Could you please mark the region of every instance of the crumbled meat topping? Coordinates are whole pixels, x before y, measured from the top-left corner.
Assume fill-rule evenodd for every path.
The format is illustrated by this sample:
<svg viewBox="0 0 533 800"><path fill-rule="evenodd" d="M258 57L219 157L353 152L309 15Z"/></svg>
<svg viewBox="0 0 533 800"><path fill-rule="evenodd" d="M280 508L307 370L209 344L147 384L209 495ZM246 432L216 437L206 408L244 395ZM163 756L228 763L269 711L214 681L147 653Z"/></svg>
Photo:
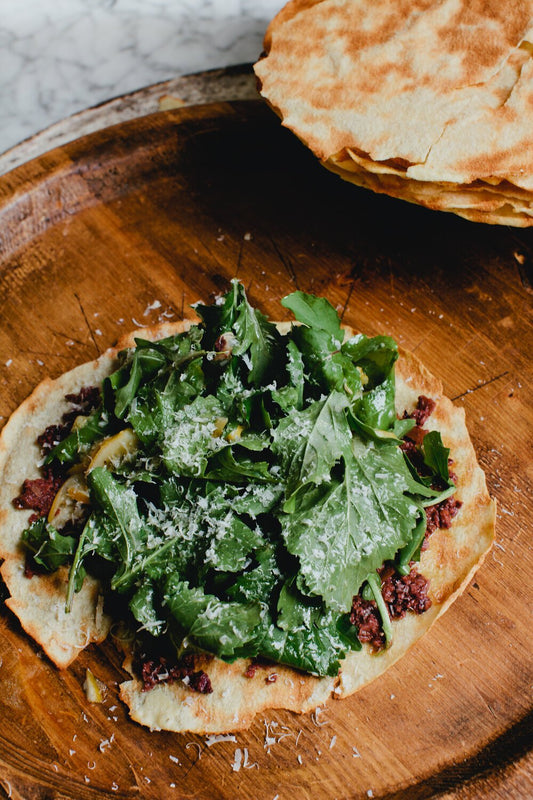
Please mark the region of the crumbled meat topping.
<svg viewBox="0 0 533 800"><path fill-rule="evenodd" d="M213 690L209 676L204 671L201 670L190 674L189 686L190 688L199 693L206 694L212 693Z"/></svg>
<svg viewBox="0 0 533 800"><path fill-rule="evenodd" d="M353 599L350 617L350 623L358 628L358 638L362 643L367 642L376 651L382 649L385 644L385 637L382 629L379 615L375 601L371 600L364 600L360 595L356 595Z"/></svg>
<svg viewBox="0 0 533 800"><path fill-rule="evenodd" d="M25 554L24 573L24 578L31 579L35 575L43 574L46 572L45 568L37 564L34 559L32 554L28 553Z"/></svg>
<svg viewBox="0 0 533 800"><path fill-rule="evenodd" d="M403 419L414 419L416 424L406 435L400 447L410 460L419 475L423 475L430 474L426 465L425 466L423 455L420 449L423 443L424 437L429 431L422 427L433 411L436 405L435 401L422 395L418 399L416 407L412 413L404 412Z"/></svg>
<svg viewBox="0 0 533 800"><path fill-rule="evenodd" d="M380 571L382 584L381 589L382 595L388 609L391 619L402 619L408 611L418 614L423 613L431 607L431 601L428 595L429 580L412 568L408 575L403 576L396 572L393 565L387 564ZM374 600L365 600L359 594L353 598L350 616L350 622L358 628L358 637L360 641L369 643L372 649L376 651L382 650L386 642L377 605Z"/></svg>
<svg viewBox="0 0 533 800"><path fill-rule="evenodd" d="M408 575L402 576L395 572L393 566L387 565L381 573L382 583L382 595L387 605L392 619L402 619L408 610L418 614L423 613L431 607L431 601L427 595L429 580L412 568Z"/></svg>
<svg viewBox="0 0 533 800"><path fill-rule="evenodd" d="M82 387L78 393L72 393L65 395L65 400L71 404L72 408L63 415L62 420L64 423L72 425L75 418L80 415L87 415L100 404L101 396L99 386Z"/></svg>
<svg viewBox="0 0 533 800"><path fill-rule="evenodd" d="M421 394L418 398L417 404L413 412L407 417L414 419L417 427L421 428L425 423L436 407L436 404L434 400Z"/></svg>
<svg viewBox="0 0 533 800"><path fill-rule="evenodd" d="M142 660L140 669L143 686L143 691L148 691L158 684L163 683L171 683L175 681L186 679L187 685L193 690L200 693L207 694L213 692L209 676L202 670L195 670L195 658L193 654L189 654L182 657L180 661L171 665L164 656Z"/></svg>
<svg viewBox="0 0 533 800"><path fill-rule="evenodd" d="M244 672L244 677L249 678L253 678L259 668L267 669L273 667L273 662L267 659L260 656L255 656L257 657L252 658L249 664Z"/></svg>
<svg viewBox="0 0 533 800"><path fill-rule="evenodd" d="M60 425L51 425L47 427L43 433L38 436L37 442L41 448L43 455L45 455L53 449L67 436L70 431L71 425L67 424Z"/></svg>
<svg viewBox="0 0 533 800"><path fill-rule="evenodd" d="M34 479L25 479L20 494L12 500L14 507L18 509L31 509L37 512L28 519L31 523L43 516L47 516L49 512L56 494L65 478L64 472L61 466L55 463L41 467L41 477ZM83 387L78 393L65 395L65 399L71 404L71 409L63 414L61 424L49 425L37 438L37 442L41 448L42 454L46 455L69 434L73 423L76 417L81 414L87 414L100 403L100 389L95 386Z"/></svg>
<svg viewBox="0 0 533 800"><path fill-rule="evenodd" d="M452 524L452 520L457 514L463 503L455 499L455 497L451 496L436 504L428 507L425 509L427 521L426 533L422 549L427 548L427 542L431 534L436 530L440 528L449 529Z"/></svg>
<svg viewBox="0 0 533 800"><path fill-rule="evenodd" d="M64 480L64 475L50 466L43 467L43 476L36 479L25 479L23 483L21 493L11 501L16 509L31 509L35 512L30 518L30 523L33 522L43 516L47 516L49 512L56 494Z"/></svg>

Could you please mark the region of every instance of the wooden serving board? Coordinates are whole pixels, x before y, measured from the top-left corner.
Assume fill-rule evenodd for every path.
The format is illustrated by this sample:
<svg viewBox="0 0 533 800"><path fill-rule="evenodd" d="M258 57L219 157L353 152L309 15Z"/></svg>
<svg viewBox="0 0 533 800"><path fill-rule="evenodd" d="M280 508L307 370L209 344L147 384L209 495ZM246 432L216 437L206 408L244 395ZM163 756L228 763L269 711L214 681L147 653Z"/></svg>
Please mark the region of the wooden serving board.
<svg viewBox="0 0 533 800"><path fill-rule="evenodd" d="M276 320L287 316L279 298L297 288L325 296L341 310L345 322L369 334L390 333L442 378L447 394L463 407L491 491L499 503L497 544L467 591L419 644L381 679L343 702L333 702L317 716L272 712L258 718L249 732L209 745L205 737L148 731L130 721L116 691L124 676L112 643L83 652L71 668L58 672L26 636L9 610L0 609L0 796L31 799L164 798L291 800L350 798L529 798L533 791L530 754L532 662L531 631L531 466L532 394L531 268L533 232L478 225L358 190L325 171L260 101L202 106L157 114L99 132L53 151L0 178L0 412L3 422L39 381L95 357L130 328L185 316L191 302L212 300L235 275L244 282L252 302ZM88 704L82 687L87 665L109 687L104 704ZM232 769L237 748L248 758L248 768Z"/></svg>

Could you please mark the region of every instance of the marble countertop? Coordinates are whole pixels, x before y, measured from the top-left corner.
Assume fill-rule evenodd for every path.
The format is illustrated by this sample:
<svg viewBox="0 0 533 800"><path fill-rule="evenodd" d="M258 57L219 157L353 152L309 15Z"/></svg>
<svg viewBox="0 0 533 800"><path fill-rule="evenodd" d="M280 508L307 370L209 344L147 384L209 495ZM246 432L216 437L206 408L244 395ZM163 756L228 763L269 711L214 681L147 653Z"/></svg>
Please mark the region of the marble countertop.
<svg viewBox="0 0 533 800"><path fill-rule="evenodd" d="M187 74L255 61L261 52L263 35L270 20L283 4L283 0L2 0L0 24L0 153L7 151L35 134L84 110L162 82L171 82Z"/></svg>

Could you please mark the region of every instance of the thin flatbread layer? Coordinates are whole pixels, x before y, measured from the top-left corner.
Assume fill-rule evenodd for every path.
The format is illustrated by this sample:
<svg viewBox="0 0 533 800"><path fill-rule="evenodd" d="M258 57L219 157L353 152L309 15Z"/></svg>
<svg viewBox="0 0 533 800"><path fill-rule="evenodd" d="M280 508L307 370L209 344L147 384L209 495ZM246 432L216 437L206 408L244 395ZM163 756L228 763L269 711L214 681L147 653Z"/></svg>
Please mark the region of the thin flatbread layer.
<svg viewBox="0 0 533 800"><path fill-rule="evenodd" d="M76 658L80 651L92 642L101 642L106 638L112 621L103 611L103 599L98 581L88 575L69 614L65 613L65 600L68 581L68 568L64 567L49 575L35 575L30 579L25 576L25 552L21 544L21 536L33 511L16 509L11 501L20 493L23 480L40 478L41 452L36 439L49 425L57 424L63 414L72 407L65 399L66 394L75 394L84 386L99 385L105 376L114 371L118 365L117 358L119 351L134 344L134 334L130 334L96 360L81 365L53 380L45 379L10 417L0 434L0 562L0 573L11 595L5 603L17 616L26 632L41 645L52 661L60 668L66 667ZM181 324L141 330L136 333L146 337L161 338L184 328Z"/></svg>
<svg viewBox="0 0 533 800"><path fill-rule="evenodd" d="M368 159L363 159L352 151L346 151L324 162L325 167L345 180L365 189L369 189L378 194L384 194L431 209L453 213L471 221L492 224L504 224L516 227L529 227L533 222L533 197L530 192L503 181L494 184L480 180L468 186L457 184L409 179L403 174L392 166L374 165L374 168L368 168Z"/></svg>
<svg viewBox="0 0 533 800"><path fill-rule="evenodd" d="M533 2L526 0L503 4L495 0L480 0L474 3L463 0L377 0L371 4L362 0L293 0L272 20L265 37L265 56L254 66L262 94L288 127L327 165L338 162L349 149L364 157L366 171L380 173L383 166L400 165L402 180L413 185L389 193L428 206L425 182L441 188L442 199L429 207L455 212L470 219L521 226L533 225L533 141L532 132L533 70ZM478 181L490 184L501 199L493 201L495 208L479 207ZM339 175L376 191L387 191L388 182L366 183L338 169ZM514 201L514 190L523 189L528 195L527 207ZM453 192L464 194L462 204L454 204Z"/></svg>
<svg viewBox="0 0 533 800"><path fill-rule="evenodd" d="M440 430L445 446L450 448L457 485L456 498L463 503L450 529L434 531L421 558L420 570L430 581L431 608L422 615L409 614L393 623L393 644L385 651L376 655L366 646L359 652L350 654L343 663L338 677L318 678L281 665L259 666L253 678L245 675L251 660L245 659L228 664L216 658L206 658L205 668L212 682L212 694L196 694L181 682L158 685L146 692L131 668L132 654L127 652L125 663L133 678L121 685L121 695L134 720L153 729L214 733L247 729L257 713L269 708L284 708L301 714L324 704L331 697L346 697L386 671L417 641L465 588L491 546L494 536L495 504L490 497L465 424L464 410L456 408L442 393L442 386L413 356L402 351L397 368L397 413L413 410L420 394L433 398L437 404L425 427ZM116 367L117 351L133 344L133 334L95 361L74 369L54 381L44 381L11 417L0 435L0 557L5 559L0 570L11 596L6 602L25 628L59 667L66 667L90 641L103 641L112 620L103 614L98 581L88 580L75 600L71 614L64 614L66 571L53 576L24 576L24 554L19 542L30 512L15 510L11 505L25 477L37 477L40 454L34 440L48 425L56 423L65 409L64 395L95 384ZM183 323L142 329L141 337L156 339L184 330Z"/></svg>

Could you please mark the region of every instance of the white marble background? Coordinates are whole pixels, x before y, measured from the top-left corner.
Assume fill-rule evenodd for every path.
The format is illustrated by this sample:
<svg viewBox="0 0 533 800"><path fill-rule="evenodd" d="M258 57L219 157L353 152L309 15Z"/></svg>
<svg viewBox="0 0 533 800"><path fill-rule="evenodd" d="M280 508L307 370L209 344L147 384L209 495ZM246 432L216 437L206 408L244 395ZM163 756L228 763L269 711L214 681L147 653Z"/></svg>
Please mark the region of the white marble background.
<svg viewBox="0 0 533 800"><path fill-rule="evenodd" d="M255 61L261 51L263 34L269 21L283 4L283 0L0 0L0 153L56 122L84 109L147 86L182 75L214 68Z"/></svg>

